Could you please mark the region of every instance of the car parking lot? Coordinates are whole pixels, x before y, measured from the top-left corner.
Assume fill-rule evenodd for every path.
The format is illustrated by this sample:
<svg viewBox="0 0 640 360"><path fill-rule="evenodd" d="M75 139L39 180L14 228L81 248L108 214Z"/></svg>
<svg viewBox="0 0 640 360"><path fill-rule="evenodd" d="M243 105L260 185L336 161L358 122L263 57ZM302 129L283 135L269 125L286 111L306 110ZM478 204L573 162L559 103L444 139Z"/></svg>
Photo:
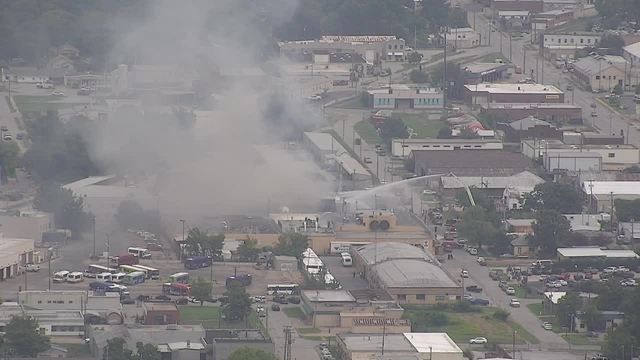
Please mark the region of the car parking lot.
<svg viewBox="0 0 640 360"><path fill-rule="evenodd" d="M359 276L354 267L346 267L342 265L341 256L323 256L321 259L335 279L342 285L343 289L350 290L366 289L369 288L368 282Z"/></svg>

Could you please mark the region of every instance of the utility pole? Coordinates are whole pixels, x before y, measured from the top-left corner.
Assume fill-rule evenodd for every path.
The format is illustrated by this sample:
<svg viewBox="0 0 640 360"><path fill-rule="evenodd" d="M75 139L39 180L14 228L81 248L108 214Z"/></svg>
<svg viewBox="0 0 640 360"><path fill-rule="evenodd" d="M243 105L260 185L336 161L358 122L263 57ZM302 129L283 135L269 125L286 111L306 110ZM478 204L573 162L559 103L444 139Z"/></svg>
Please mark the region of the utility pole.
<svg viewBox="0 0 640 360"><path fill-rule="evenodd" d="M94 215L92 215L92 219L93 237L93 246L92 255L94 259L96 256L96 216Z"/></svg>
<svg viewBox="0 0 640 360"><path fill-rule="evenodd" d="M512 359L516 360L515 353L515 343L517 332L517 330L514 330L513 333L512 350Z"/></svg>
<svg viewBox="0 0 640 360"><path fill-rule="evenodd" d="M611 191L610 194L610 229L612 232L613 228L613 222L614 204L613 191Z"/></svg>
<svg viewBox="0 0 640 360"><path fill-rule="evenodd" d="M181 243L182 245L185 241L185 222L187 222L183 219L178 220L182 223L182 237L181 241L179 245L179 249L178 255L180 260L182 260L182 250Z"/></svg>
<svg viewBox="0 0 640 360"><path fill-rule="evenodd" d="M510 33L509 36L509 60L512 61L512 37Z"/></svg>
<svg viewBox="0 0 640 360"><path fill-rule="evenodd" d="M448 86L447 73L447 37L448 27L445 27L444 34L444 55L443 62L444 60L443 82L443 111L444 117L442 117L446 120L448 115L447 112L447 90Z"/></svg>
<svg viewBox="0 0 640 360"><path fill-rule="evenodd" d="M381 351L381 355L384 355L385 340L386 334L386 319L387 318L383 317L383 327L382 338Z"/></svg>
<svg viewBox="0 0 640 360"><path fill-rule="evenodd" d="M52 256L51 252L51 248L49 248L47 249L48 261L48 290L51 291L51 275L52 277L51 270L51 256Z"/></svg>
<svg viewBox="0 0 640 360"><path fill-rule="evenodd" d="M527 54L524 45L523 46L523 60L522 73L525 74L526 74L526 58Z"/></svg>

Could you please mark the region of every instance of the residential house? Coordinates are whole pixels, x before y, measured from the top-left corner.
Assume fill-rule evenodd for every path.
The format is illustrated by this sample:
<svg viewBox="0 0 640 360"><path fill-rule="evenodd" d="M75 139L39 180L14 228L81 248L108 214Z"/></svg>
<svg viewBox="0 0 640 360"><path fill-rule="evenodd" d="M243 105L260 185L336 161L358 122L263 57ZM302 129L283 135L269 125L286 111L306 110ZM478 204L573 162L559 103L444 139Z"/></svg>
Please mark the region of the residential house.
<svg viewBox="0 0 640 360"><path fill-rule="evenodd" d="M513 239L510 243L512 251L513 256L518 257L529 257L535 255L535 248L530 242L530 235L520 235Z"/></svg>

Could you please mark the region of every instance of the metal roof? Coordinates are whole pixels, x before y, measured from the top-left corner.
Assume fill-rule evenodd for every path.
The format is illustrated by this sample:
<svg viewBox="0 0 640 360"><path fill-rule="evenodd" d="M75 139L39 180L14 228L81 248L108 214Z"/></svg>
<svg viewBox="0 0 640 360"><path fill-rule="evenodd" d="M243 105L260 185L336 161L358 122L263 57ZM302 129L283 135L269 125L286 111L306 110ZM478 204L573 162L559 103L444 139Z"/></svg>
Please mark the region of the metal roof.
<svg viewBox="0 0 640 360"><path fill-rule="evenodd" d="M546 182L542 178L528 171L524 171L511 176L493 177L467 176L458 177L448 176L443 176L441 179L443 188L448 189L457 189L465 186L472 186L487 189L499 189L506 188L510 186L525 187L530 187L532 191L536 185Z"/></svg>
<svg viewBox="0 0 640 360"><path fill-rule="evenodd" d="M586 194L614 196L619 195L635 195L640 196L640 181L584 181L582 185L583 190Z"/></svg>
<svg viewBox="0 0 640 360"><path fill-rule="evenodd" d="M462 353L462 351L450 337L447 333L403 333L405 337L419 353L427 353L431 352L440 353Z"/></svg>
<svg viewBox="0 0 640 360"><path fill-rule="evenodd" d="M501 83L483 83L476 85L465 85L466 89L473 92L503 93L507 94L516 93L543 94L564 94L561 90L552 85L538 84Z"/></svg>
<svg viewBox="0 0 640 360"><path fill-rule="evenodd" d="M515 130L528 130L538 125L543 126L555 127L551 124L543 120L538 119L533 116L528 116L524 118L510 123L509 122L509 126Z"/></svg>
<svg viewBox="0 0 640 360"><path fill-rule="evenodd" d="M308 139L312 144L318 148L318 150L326 152L344 152L345 150L341 144L329 133L315 132L305 132L304 137Z"/></svg>
<svg viewBox="0 0 640 360"><path fill-rule="evenodd" d="M409 244L390 242L383 242L381 243L365 245L356 250L369 265L377 263L381 263L388 260L397 259L420 259L424 261L434 261L424 250Z"/></svg>
<svg viewBox="0 0 640 360"><path fill-rule="evenodd" d="M567 257L607 257L604 251L597 247L577 247L575 248L557 248L557 252L560 256Z"/></svg>
<svg viewBox="0 0 640 360"><path fill-rule="evenodd" d="M356 300L348 291L344 290L303 290L303 295L312 302L355 302Z"/></svg>
<svg viewBox="0 0 640 360"><path fill-rule="evenodd" d="M438 265L421 260L415 259L400 259L396 260L389 260L378 264L374 266L374 270L385 287L393 288L436 287L458 288L460 286L448 276Z"/></svg>
<svg viewBox="0 0 640 360"><path fill-rule="evenodd" d="M640 57L640 42L636 42L636 43L631 44L624 47L624 51L636 57Z"/></svg>
<svg viewBox="0 0 640 360"><path fill-rule="evenodd" d="M623 70L625 65L626 61L623 57L619 56L605 55L597 55L595 56L590 56L578 59L574 64L574 68L578 71L582 73L590 75L594 75L598 74L607 69L611 67L616 67Z"/></svg>

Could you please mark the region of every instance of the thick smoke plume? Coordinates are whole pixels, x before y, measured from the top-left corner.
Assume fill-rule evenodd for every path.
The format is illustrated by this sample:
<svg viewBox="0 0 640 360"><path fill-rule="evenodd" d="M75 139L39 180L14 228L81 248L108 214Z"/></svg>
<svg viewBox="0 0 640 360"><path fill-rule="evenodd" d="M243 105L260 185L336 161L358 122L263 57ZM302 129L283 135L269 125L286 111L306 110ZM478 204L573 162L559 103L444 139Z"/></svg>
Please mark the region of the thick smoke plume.
<svg viewBox="0 0 640 360"><path fill-rule="evenodd" d="M310 129L318 126L322 119L304 103L295 87L279 75L277 60L269 59L274 43L269 30L294 12L296 4L291 0L241 1L214 0L210 1L154 1L149 3L148 15L133 30L123 34L112 55L112 61L127 63L130 69L143 65L175 68L175 77L194 89L204 106L166 106L160 97L121 107L110 116L89 139L91 154L107 171L134 177L155 197L155 202L163 213L195 220L201 216L228 214L265 214L269 203L272 211L281 206L288 206L292 209L310 210L320 198L330 193L331 186L313 160L296 151L286 149L291 139L299 137L301 129ZM256 68L266 70L263 75L254 73Z"/></svg>

